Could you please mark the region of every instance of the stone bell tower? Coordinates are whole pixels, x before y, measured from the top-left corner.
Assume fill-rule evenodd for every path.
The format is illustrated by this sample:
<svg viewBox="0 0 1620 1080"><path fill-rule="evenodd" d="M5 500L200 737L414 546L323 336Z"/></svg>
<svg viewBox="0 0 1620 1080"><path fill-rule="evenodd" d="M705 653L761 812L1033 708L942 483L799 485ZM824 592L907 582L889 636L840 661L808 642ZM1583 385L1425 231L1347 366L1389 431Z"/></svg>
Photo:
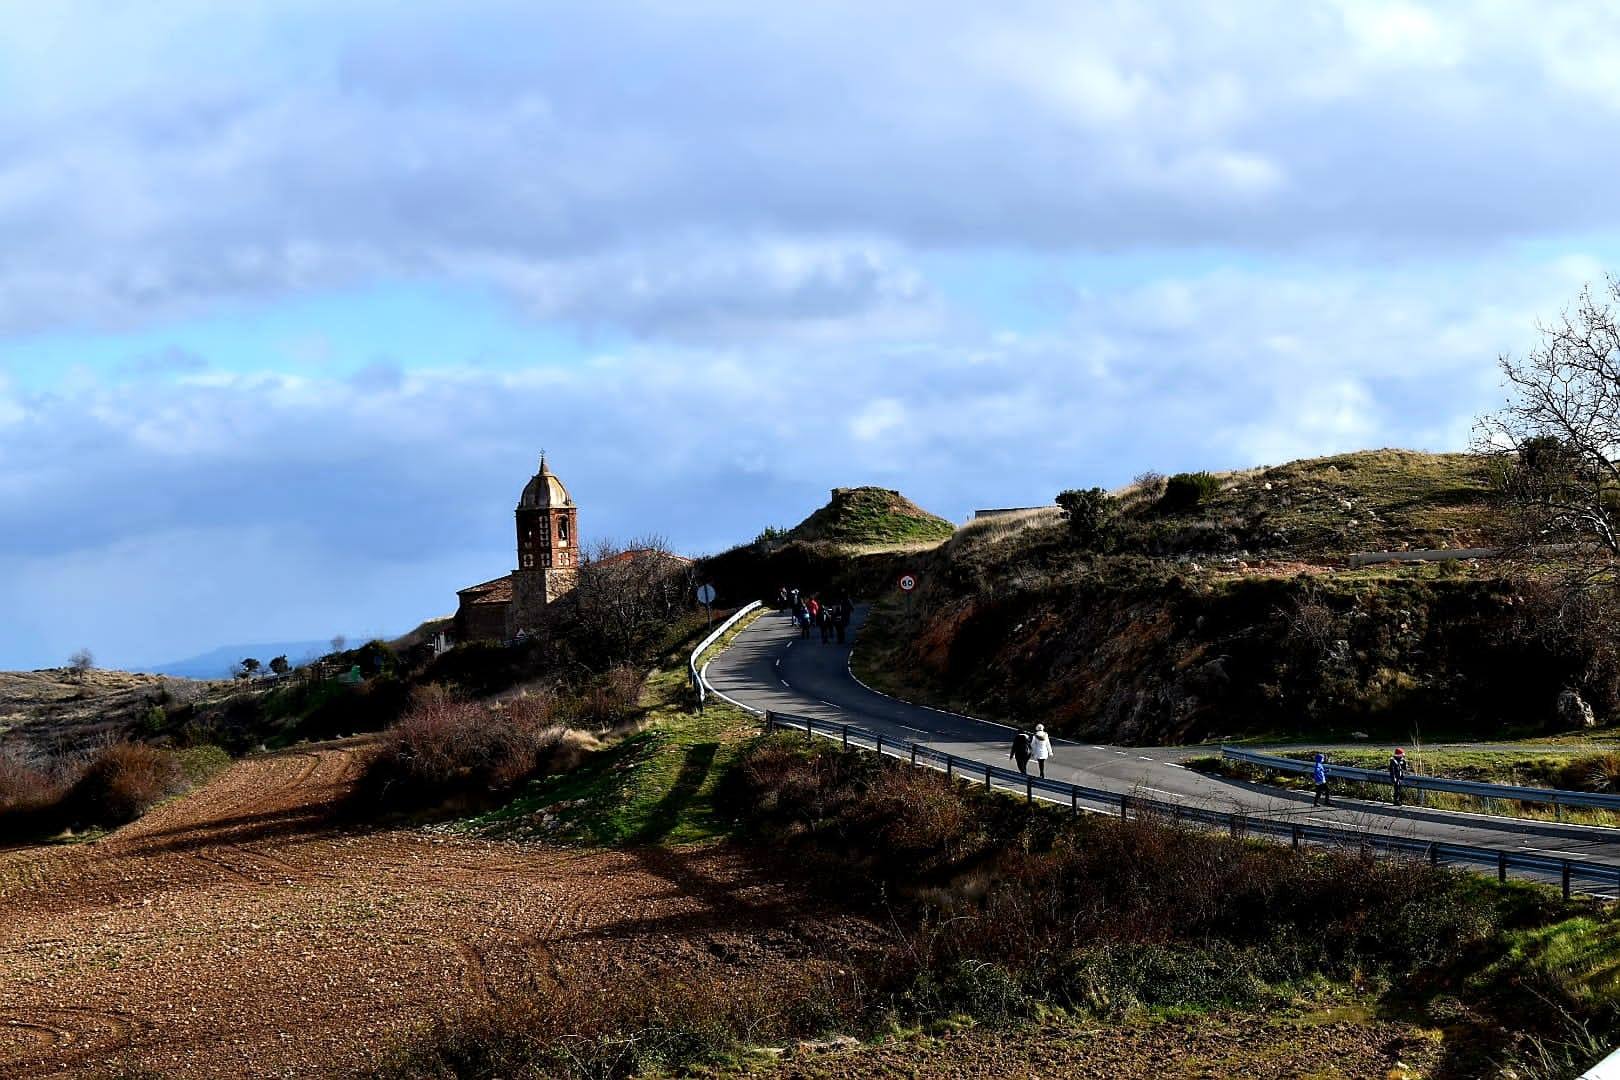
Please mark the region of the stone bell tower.
<svg viewBox="0 0 1620 1080"><path fill-rule="evenodd" d="M538 472L527 482L515 511L518 563L512 577L512 592L508 615L507 638L537 625L545 608L574 588L579 561L577 523L577 508L563 483L551 472L542 453Z"/></svg>

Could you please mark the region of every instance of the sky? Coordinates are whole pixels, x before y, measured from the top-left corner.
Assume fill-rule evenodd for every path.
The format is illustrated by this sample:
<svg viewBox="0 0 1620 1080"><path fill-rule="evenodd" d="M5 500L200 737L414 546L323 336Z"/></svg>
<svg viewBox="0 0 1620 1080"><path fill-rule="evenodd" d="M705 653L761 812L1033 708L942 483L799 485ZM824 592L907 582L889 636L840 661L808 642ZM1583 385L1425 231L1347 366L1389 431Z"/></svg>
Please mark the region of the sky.
<svg viewBox="0 0 1620 1080"><path fill-rule="evenodd" d="M1476 416L1502 402L1497 357L1534 347L1537 326L1616 266L1620 239L1620 9L1611 4L1344 0L931 3L386 3L0 2L0 612L0 669L54 666L85 646L107 667L154 664L235 642L393 634L454 609L454 592L514 565L512 508L542 449L575 495L587 540L659 535L687 554L713 552L808 515L835 485L880 484L958 521L979 507L1043 504L1065 487L1119 485L1142 471L1246 467L1366 447L1465 448Z"/></svg>

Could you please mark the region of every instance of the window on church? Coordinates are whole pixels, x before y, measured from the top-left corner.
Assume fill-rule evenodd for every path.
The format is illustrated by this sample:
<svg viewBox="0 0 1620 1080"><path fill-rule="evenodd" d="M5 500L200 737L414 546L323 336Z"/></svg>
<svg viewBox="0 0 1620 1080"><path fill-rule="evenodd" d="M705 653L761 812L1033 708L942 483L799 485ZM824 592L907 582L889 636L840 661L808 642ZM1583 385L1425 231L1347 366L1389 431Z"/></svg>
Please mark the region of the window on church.
<svg viewBox="0 0 1620 1080"><path fill-rule="evenodd" d="M523 556L523 566L526 568L532 568L534 560L532 554L525 553Z"/></svg>
<svg viewBox="0 0 1620 1080"><path fill-rule="evenodd" d="M568 522L566 518L559 518L557 524L557 529L559 541L563 543L567 542L569 538Z"/></svg>

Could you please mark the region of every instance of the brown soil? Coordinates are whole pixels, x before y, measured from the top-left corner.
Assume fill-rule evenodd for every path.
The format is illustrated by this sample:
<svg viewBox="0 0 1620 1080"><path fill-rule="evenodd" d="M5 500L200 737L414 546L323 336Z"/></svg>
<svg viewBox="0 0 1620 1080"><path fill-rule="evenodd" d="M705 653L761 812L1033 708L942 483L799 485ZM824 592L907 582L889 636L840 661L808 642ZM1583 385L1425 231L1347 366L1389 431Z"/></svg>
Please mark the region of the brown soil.
<svg viewBox="0 0 1620 1080"><path fill-rule="evenodd" d="M367 1065L413 1028L512 992L560 979L598 986L626 969L673 964L690 973L757 978L804 963L810 941L855 940L860 924L807 909L803 900L728 849L581 851L454 839L414 830L362 832L335 827L329 811L357 770L357 744L353 741L244 759L206 787L94 845L0 850L0 1076L78 1075L108 1068L140 1068L178 1076L323 1076Z"/></svg>

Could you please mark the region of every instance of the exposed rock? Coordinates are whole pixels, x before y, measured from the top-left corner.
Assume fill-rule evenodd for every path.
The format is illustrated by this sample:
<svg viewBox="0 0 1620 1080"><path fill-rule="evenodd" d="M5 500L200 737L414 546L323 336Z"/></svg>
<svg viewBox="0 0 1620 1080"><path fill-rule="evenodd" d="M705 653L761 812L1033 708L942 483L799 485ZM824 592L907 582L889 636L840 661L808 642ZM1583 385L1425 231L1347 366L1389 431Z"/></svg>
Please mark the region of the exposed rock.
<svg viewBox="0 0 1620 1080"><path fill-rule="evenodd" d="M1557 712L1562 727L1569 728L1592 728L1598 725L1594 711L1575 688L1571 687L1563 690L1557 700Z"/></svg>

